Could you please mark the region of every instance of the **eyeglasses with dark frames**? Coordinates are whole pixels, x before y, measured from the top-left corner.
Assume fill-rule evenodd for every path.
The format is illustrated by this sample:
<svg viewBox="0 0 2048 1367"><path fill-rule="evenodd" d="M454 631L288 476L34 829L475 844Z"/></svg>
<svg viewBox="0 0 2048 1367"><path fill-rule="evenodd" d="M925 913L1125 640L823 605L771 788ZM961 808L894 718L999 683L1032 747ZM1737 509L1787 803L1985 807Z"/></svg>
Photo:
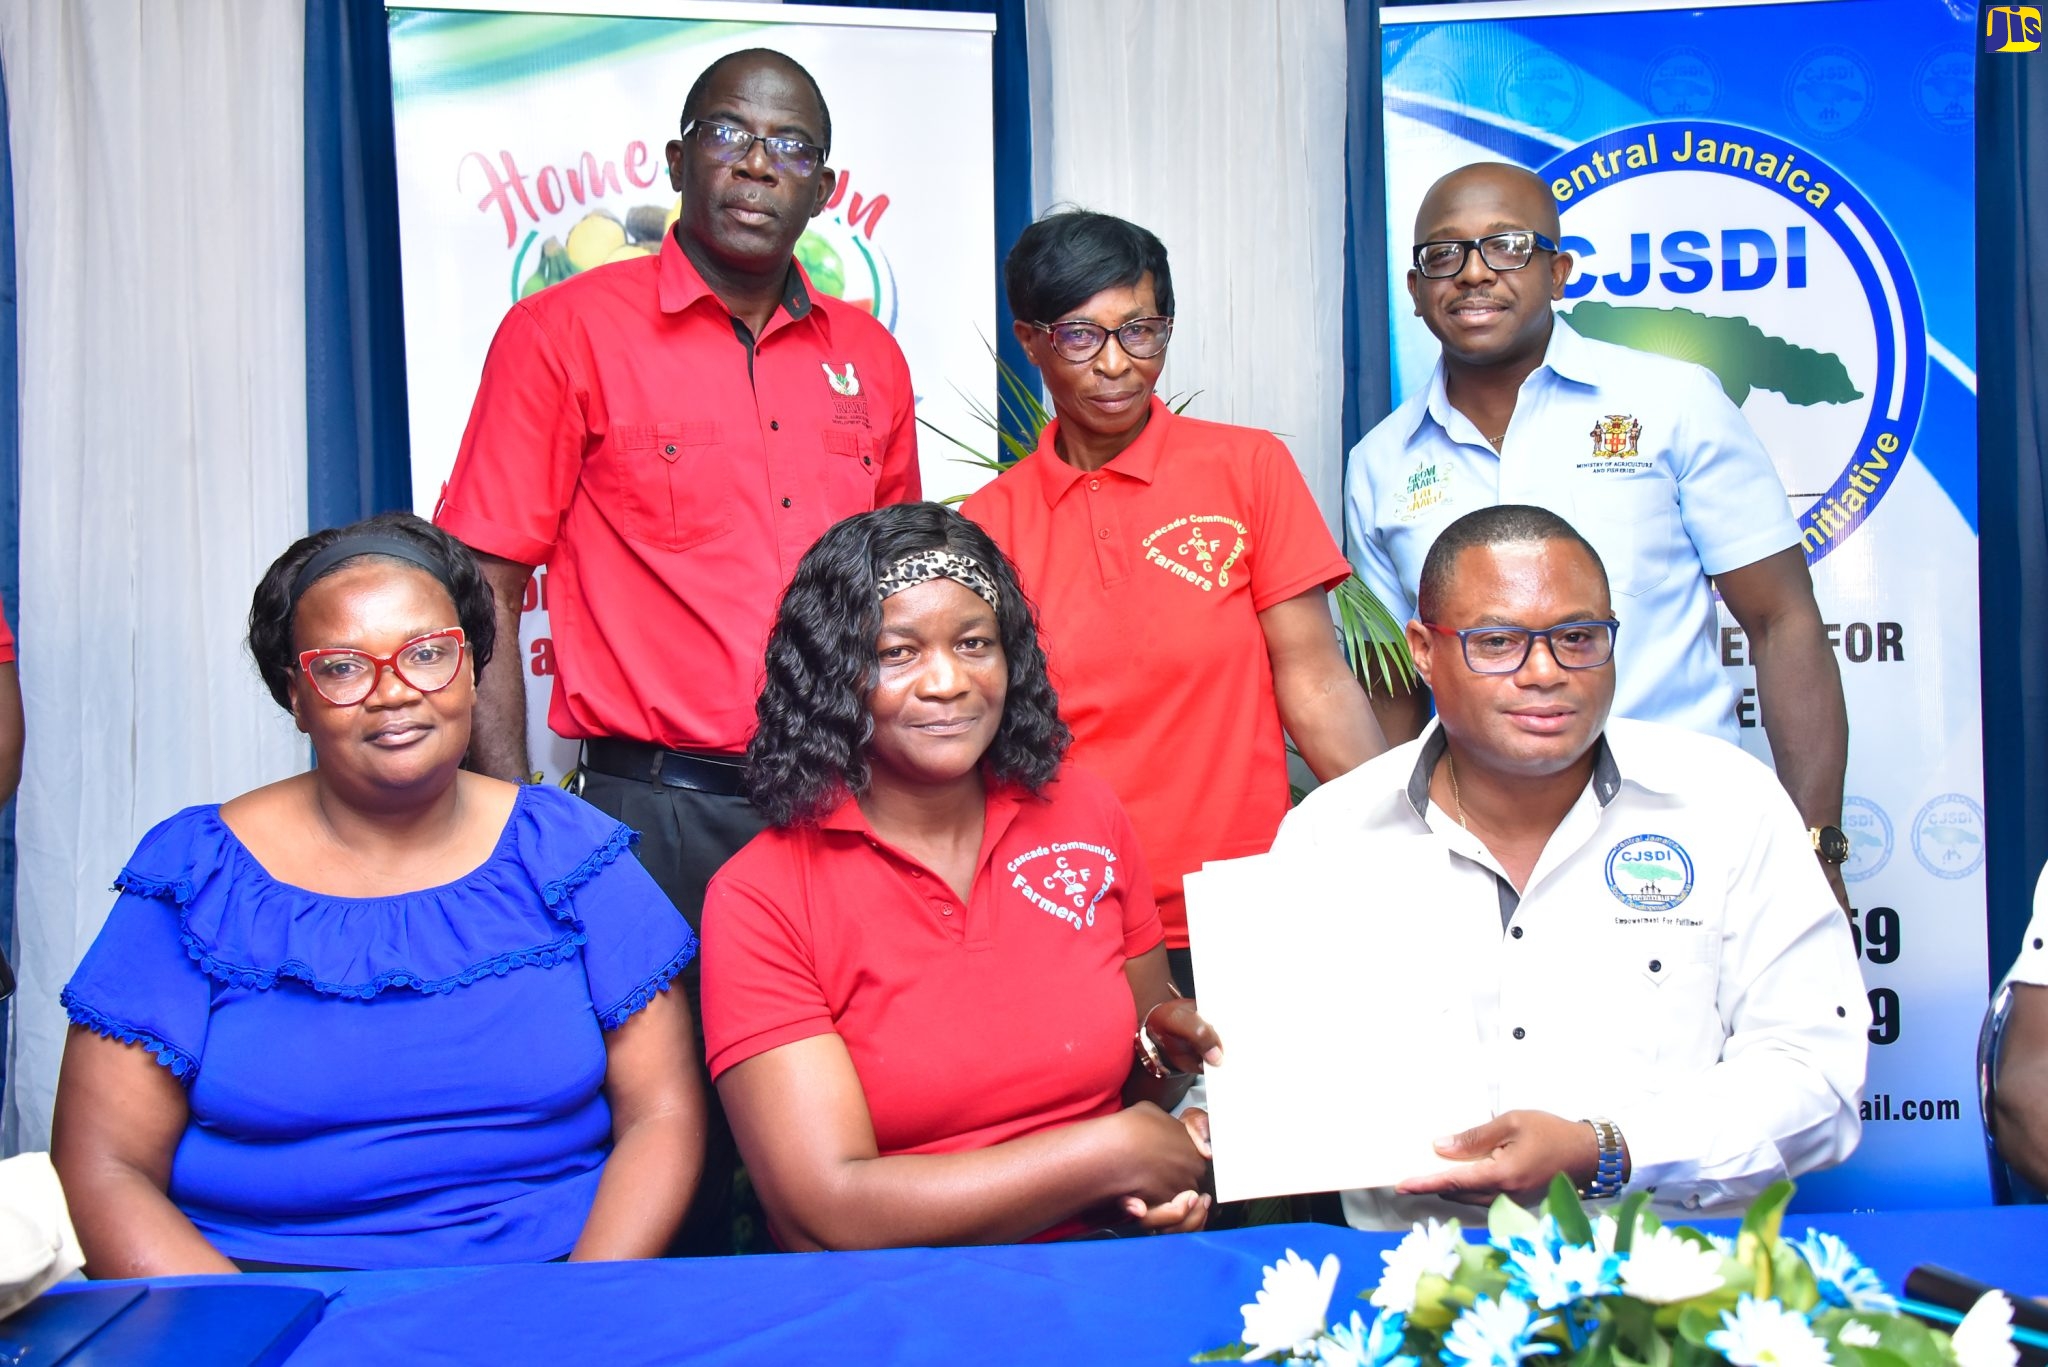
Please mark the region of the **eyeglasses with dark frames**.
<svg viewBox="0 0 2048 1367"><path fill-rule="evenodd" d="M1617 619L1566 622L1544 629L1496 625L1457 629L1423 622L1430 631L1459 638L1466 666L1473 672L1484 675L1506 675L1516 673L1526 664L1536 639L1542 638L1559 669L1582 670L1601 667L1611 660L1619 624Z"/></svg>
<svg viewBox="0 0 2048 1367"><path fill-rule="evenodd" d="M1152 316L1132 320L1113 329L1087 320L1070 320L1052 324L1033 322L1028 325L1047 334L1053 350L1064 360L1078 364L1092 359L1103 349L1112 333L1127 356L1141 360L1155 358L1166 349L1173 329L1174 319L1166 316Z"/></svg>
<svg viewBox="0 0 2048 1367"><path fill-rule="evenodd" d="M352 648L318 648L299 653L298 662L316 691L327 702L336 706L353 706L369 698L387 667L406 685L423 694L441 691L453 682L459 672L466 643L465 631L458 627L428 633L408 641L386 658Z"/></svg>
<svg viewBox="0 0 2048 1367"><path fill-rule="evenodd" d="M1527 268L1536 251L1558 252L1558 244L1542 233L1531 230L1511 230L1471 239L1430 240L1413 247L1414 266L1424 278L1439 279L1455 277L1463 271L1470 251L1477 249L1484 264L1494 271L1511 271Z"/></svg>
<svg viewBox="0 0 2048 1367"><path fill-rule="evenodd" d="M716 163L730 167L744 160L757 142L763 146L772 167L779 173L797 178L808 177L818 169L828 154L826 148L792 137L758 135L727 124L693 118L683 126L682 135L686 137L696 132L698 145Z"/></svg>

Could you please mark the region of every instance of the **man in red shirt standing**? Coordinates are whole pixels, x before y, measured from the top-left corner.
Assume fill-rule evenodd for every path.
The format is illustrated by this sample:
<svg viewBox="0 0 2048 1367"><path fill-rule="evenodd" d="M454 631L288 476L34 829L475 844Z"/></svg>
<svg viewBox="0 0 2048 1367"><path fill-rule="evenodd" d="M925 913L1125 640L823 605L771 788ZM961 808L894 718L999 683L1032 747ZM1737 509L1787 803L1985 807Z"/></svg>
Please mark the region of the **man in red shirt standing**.
<svg viewBox="0 0 2048 1367"><path fill-rule="evenodd" d="M832 193L829 110L812 76L785 54L753 48L714 61L691 88L666 156L681 215L657 255L594 268L514 304L493 340L461 449L434 520L478 552L495 593L502 639L514 640L532 568L547 563L557 670L549 726L581 743L582 796L641 833L640 859L695 927L708 878L763 825L740 791L740 768L776 602L803 552L833 522L884 504L921 497L909 368L887 330L864 310L815 293L791 251ZM507 667L480 678L471 766L509 780L527 776L523 673ZM703 1194L718 1197L724 1122L714 1115Z"/></svg>

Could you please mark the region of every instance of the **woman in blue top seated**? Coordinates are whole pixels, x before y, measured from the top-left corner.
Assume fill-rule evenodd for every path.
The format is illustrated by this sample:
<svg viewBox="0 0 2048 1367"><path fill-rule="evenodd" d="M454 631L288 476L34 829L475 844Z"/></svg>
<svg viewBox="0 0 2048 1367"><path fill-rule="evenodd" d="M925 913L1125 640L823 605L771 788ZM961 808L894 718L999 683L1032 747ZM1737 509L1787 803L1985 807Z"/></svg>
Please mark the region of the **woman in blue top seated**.
<svg viewBox="0 0 2048 1367"><path fill-rule="evenodd" d="M696 951L694 935L631 854L632 832L564 792L463 773L477 677L493 650L493 605L476 563L459 543L410 514L389 514L299 540L267 573L251 605L249 646L268 688L312 742L317 767L217 806L190 807L149 832L116 882L121 897L62 997L72 1021L56 1103L53 1153L92 1274L103 1278L290 1267L362 1268L652 1256L662 1252L686 1209L701 1165L703 1108L688 1007L669 986Z"/></svg>

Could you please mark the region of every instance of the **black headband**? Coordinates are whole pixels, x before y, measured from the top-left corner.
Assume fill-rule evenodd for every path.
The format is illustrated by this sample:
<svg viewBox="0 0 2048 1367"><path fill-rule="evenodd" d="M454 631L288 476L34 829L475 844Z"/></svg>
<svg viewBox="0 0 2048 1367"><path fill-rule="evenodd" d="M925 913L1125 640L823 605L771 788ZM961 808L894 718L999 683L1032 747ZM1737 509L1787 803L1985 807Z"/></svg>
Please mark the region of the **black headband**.
<svg viewBox="0 0 2048 1367"><path fill-rule="evenodd" d="M447 567L440 559L410 540L389 534L366 533L342 538L316 553L299 572L292 584L290 602L293 609L305 591L322 576L344 561L367 555L385 556L408 562L430 573L448 592L452 601L457 596Z"/></svg>

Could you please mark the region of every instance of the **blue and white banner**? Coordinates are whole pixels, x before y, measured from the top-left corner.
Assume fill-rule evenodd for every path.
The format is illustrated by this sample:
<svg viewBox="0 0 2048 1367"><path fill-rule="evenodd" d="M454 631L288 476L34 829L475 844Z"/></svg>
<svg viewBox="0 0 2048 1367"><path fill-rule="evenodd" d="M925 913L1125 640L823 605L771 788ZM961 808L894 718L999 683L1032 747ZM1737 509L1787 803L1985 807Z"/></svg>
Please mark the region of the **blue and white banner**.
<svg viewBox="0 0 2048 1367"><path fill-rule="evenodd" d="M1958 0L1816 0L1800 3L1616 11L1592 5L1443 5L1383 10L1389 241L1405 246L1426 187L1445 171L1479 159L1518 162L1549 181L1576 266L1560 309L1582 334L1694 361L1713 369L1771 452L1796 512L1848 699L1852 733L1844 824L1853 846L1846 873L1874 1019L1862 1149L1848 1165L1801 1182L1806 1208L1939 1207L1989 1200L1973 1079L1974 1041L1985 1002L1986 964L1978 632L1973 125L1974 10ZM1396 402L1427 382L1438 348L1420 321L1397 308L1392 330ZM1768 761L1745 638L1723 610L1723 662L1739 678L1744 745ZM1390 252L1391 298L1405 300L1405 251Z"/></svg>

